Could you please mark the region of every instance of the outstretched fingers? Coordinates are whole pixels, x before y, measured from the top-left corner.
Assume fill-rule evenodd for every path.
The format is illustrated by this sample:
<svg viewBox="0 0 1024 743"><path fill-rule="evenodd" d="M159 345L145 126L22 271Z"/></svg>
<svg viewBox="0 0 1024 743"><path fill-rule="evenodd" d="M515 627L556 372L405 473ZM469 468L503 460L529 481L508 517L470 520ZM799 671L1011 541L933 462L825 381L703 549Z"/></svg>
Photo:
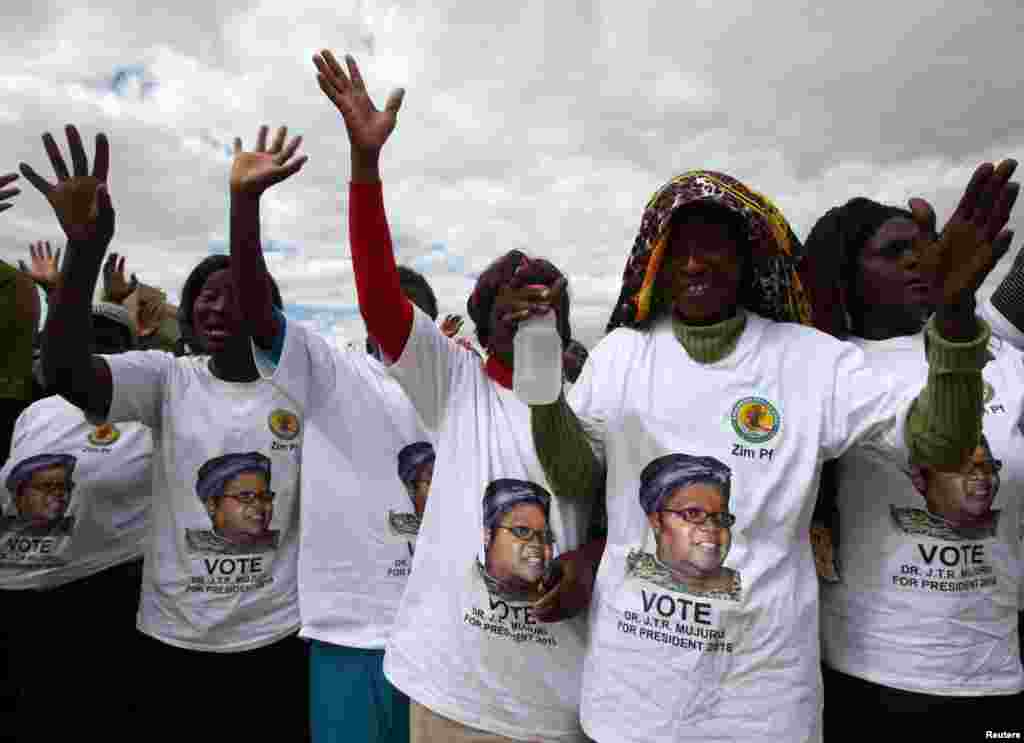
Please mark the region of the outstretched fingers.
<svg viewBox="0 0 1024 743"><path fill-rule="evenodd" d="M72 125L66 125L65 131L68 142L70 155L72 160L73 174L75 177L79 177L88 175L88 163L84 147L80 136L76 128Z"/></svg>
<svg viewBox="0 0 1024 743"><path fill-rule="evenodd" d="M256 145L254 151L259 152L266 152L266 147L267 139L269 128L265 125L261 125L258 131Z"/></svg>
<svg viewBox="0 0 1024 743"><path fill-rule="evenodd" d="M93 167L93 177L102 182L107 182L109 171L109 141L105 133L99 131L95 138L95 153Z"/></svg>
<svg viewBox="0 0 1024 743"><path fill-rule="evenodd" d="M300 135L293 138L288 144L280 153L276 159L277 164L283 164L293 157L304 139Z"/></svg>
<svg viewBox="0 0 1024 743"><path fill-rule="evenodd" d="M1020 184L1016 182L1004 183L994 203L988 214L988 218L983 227L983 236L986 241L993 241L1001 232L1009 220L1011 212L1019 194Z"/></svg>
<svg viewBox="0 0 1024 743"><path fill-rule="evenodd" d="M52 166L59 182L67 180L70 176L65 162L57 144L50 133L46 132L42 136L43 143Z"/></svg>
<svg viewBox="0 0 1024 743"><path fill-rule="evenodd" d="M271 148L267 151L273 154L280 153L284 145L288 130L286 126L282 126L277 129Z"/></svg>
<svg viewBox="0 0 1024 743"><path fill-rule="evenodd" d="M348 92L352 87L352 83L330 50L324 49L321 53L321 58L323 63L321 73L325 74L340 92Z"/></svg>

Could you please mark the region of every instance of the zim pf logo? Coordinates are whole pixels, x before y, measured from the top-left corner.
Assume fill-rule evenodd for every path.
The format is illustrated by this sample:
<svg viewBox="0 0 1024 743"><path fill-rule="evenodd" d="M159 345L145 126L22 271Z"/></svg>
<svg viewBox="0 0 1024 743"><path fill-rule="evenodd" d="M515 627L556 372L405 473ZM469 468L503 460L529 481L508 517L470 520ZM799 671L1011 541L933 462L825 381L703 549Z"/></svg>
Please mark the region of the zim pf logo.
<svg viewBox="0 0 1024 743"><path fill-rule="evenodd" d="M290 411L283 409L276 409L270 413L268 420L268 424L271 431L279 438L289 441L295 439L300 432L300 424L298 416Z"/></svg>
<svg viewBox="0 0 1024 743"><path fill-rule="evenodd" d="M108 446L113 444L120 438L120 430L113 423L105 423L95 428L88 436L88 441L95 446Z"/></svg>
<svg viewBox="0 0 1024 743"><path fill-rule="evenodd" d="M781 422L781 417L775 406L766 399L759 397L746 397L736 402L732 408L730 418L733 429L738 436L748 443L764 443L771 439L778 433Z"/></svg>

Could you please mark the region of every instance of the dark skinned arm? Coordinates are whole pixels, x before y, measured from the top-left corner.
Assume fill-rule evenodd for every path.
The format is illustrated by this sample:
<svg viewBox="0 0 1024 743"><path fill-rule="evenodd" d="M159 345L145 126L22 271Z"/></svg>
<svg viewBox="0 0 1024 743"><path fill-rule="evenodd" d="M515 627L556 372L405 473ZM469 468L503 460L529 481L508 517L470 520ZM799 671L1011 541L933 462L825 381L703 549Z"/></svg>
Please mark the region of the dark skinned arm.
<svg viewBox="0 0 1024 743"><path fill-rule="evenodd" d="M285 146L287 127L279 127L271 147L267 148L267 126L262 126L259 130L255 151L243 151L241 140L236 137L234 145L234 159L230 179L231 200L230 223L231 270L246 333L251 336L260 348L267 350L273 348L274 340L282 331L281 323L274 312L270 279L263 253L260 236L260 198L265 190L298 172L307 160L306 156L294 157L303 138L295 137Z"/></svg>
<svg viewBox="0 0 1024 743"><path fill-rule="evenodd" d="M109 144L104 133L97 134L93 170L89 175L86 153L76 127L68 125L65 130L73 166L71 174L53 137L48 132L41 137L57 178L56 183L50 183L38 175L29 165L22 163L19 169L29 182L46 197L68 239L62 278L54 292L43 338L44 375L52 389L95 419L105 418L109 411L112 394L112 382L109 367L102 359L91 354L90 343L92 336L91 303L105 254L114 234L114 212L106 183L109 166Z"/></svg>

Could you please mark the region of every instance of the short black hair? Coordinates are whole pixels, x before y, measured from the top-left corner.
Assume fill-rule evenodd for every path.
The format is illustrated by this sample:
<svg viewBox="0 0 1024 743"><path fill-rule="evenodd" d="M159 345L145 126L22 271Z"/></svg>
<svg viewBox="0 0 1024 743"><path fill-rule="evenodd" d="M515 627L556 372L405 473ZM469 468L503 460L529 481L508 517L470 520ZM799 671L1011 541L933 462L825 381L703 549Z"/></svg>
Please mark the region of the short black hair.
<svg viewBox="0 0 1024 743"><path fill-rule="evenodd" d="M436 320L439 313L436 296L430 284L422 274L408 266L402 265L397 267L401 289L406 297L428 315L432 320Z"/></svg>
<svg viewBox="0 0 1024 743"><path fill-rule="evenodd" d="M196 299L210 276L218 271L230 268L230 256L222 254L216 254L207 257L194 268L187 278L181 292L181 299L178 311L178 319L181 335L179 346L189 346L194 349L201 347L193 332L193 307ZM273 305L279 309L283 309L283 300L277 283L269 273L267 275L270 281Z"/></svg>

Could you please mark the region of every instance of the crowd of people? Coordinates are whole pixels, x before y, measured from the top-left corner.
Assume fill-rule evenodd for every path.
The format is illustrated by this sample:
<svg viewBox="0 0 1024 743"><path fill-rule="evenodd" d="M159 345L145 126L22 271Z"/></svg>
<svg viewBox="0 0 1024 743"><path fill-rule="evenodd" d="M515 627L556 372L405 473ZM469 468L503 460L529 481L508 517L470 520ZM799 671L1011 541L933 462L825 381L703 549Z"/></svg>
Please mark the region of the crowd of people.
<svg viewBox="0 0 1024 743"><path fill-rule="evenodd" d="M301 138L261 126L251 149L236 138L230 176L230 255L210 255L191 271L173 307L166 292L126 273L126 257L112 252L116 197L107 187L112 145L97 133L92 166L77 128L66 127L67 148L42 134L54 181L22 162L21 174L52 206L67 244L34 243L19 268L0 262L0 316L6 353L0 380L0 637L7 673L1 690L0 738L21 742L83 732L115 741L158 735L200 741L280 739L321 743L800 741L836 740L853 730L892 736L897 729L935 735L1024 733L1022 522L1024 415L1024 262L1018 260L989 301L976 298L983 281L1012 244L1008 223L1018 192L1013 159L979 165L943 226L929 203L912 197L904 209L857 196L825 212L802 243L774 202L728 174L698 169L672 177L647 200L603 339L589 352L572 336L570 278L553 260L512 250L493 257L465 303L476 341L461 337L462 317L442 317L427 277L394 261L380 172L381 153L395 130L403 90L374 106L355 60L324 51L313 57L317 84L344 121L351 157L346 217L357 295L367 334L366 347L339 349L286 316L284 297L268 271L260 241L260 197L302 171ZM526 405L514 391L515 338L520 322L554 312L566 384L552 405ZM18 196L13 173L0 177L0 212ZM37 286L49 310L42 331Z"/></svg>

